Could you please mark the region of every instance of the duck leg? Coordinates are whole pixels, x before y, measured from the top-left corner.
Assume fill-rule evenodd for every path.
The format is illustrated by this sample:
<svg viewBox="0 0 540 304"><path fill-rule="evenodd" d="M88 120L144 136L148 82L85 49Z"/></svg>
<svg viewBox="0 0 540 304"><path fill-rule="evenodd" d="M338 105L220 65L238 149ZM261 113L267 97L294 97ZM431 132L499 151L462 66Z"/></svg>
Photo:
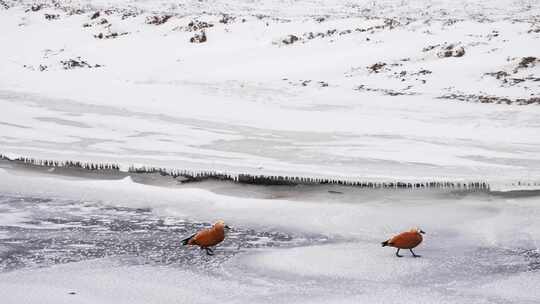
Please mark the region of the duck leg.
<svg viewBox="0 0 540 304"><path fill-rule="evenodd" d="M214 255L214 253L212 249L208 247L206 247L204 248L208 256L209 255L211 256Z"/></svg>
<svg viewBox="0 0 540 304"><path fill-rule="evenodd" d="M414 253L412 249L409 249L413 256L413 257L417 258L415 257L421 257L421 255L418 255Z"/></svg>
<svg viewBox="0 0 540 304"><path fill-rule="evenodd" d="M402 257L404 256L400 255L399 254L400 249L398 248L395 254L397 257Z"/></svg>

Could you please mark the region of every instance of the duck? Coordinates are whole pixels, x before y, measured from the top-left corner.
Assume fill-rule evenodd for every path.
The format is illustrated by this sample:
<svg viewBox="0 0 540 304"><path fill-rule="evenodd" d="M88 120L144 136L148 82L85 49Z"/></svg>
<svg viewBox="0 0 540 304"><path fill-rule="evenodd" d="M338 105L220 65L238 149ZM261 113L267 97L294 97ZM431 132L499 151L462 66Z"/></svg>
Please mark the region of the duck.
<svg viewBox="0 0 540 304"><path fill-rule="evenodd" d="M205 229L201 230L190 236L186 238L181 241L182 245L198 246L206 251L207 255L214 255L214 250L209 247L215 246L222 242L225 238L225 233L231 229L223 220L219 220L210 228Z"/></svg>
<svg viewBox="0 0 540 304"><path fill-rule="evenodd" d="M419 255L415 254L412 249L416 247L422 243L424 231L417 227L408 230L410 231L403 232L381 243L383 248L387 246L397 248L395 255L398 257L404 257L398 253L402 249L409 249L413 257L422 257Z"/></svg>

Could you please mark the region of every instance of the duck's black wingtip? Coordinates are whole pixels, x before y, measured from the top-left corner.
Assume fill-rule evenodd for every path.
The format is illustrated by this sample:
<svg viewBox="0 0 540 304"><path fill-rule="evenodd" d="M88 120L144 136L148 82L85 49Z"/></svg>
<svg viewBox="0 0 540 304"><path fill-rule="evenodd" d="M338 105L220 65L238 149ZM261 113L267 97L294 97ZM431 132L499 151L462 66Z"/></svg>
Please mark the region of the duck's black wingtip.
<svg viewBox="0 0 540 304"><path fill-rule="evenodd" d="M188 245L189 241L196 235L194 234L190 236L189 237L182 240L181 243L183 245Z"/></svg>

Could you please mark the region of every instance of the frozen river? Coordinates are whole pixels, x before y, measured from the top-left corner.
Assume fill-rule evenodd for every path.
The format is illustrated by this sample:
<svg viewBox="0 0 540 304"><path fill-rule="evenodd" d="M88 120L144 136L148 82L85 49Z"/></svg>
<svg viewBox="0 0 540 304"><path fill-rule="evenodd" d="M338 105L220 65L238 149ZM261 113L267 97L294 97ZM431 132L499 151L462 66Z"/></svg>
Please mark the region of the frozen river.
<svg viewBox="0 0 540 304"><path fill-rule="evenodd" d="M0 297L7 303L206 303L218 301L228 303L397 303L488 303L537 303L540 299L537 287L540 281L540 253L538 249L540 234L538 196L529 195L422 191L371 191L340 188L338 193L322 187L263 187L208 183L172 188L136 184L129 178L121 180L92 180L25 173L14 170L2 170L0 192ZM234 228L212 257L197 249L189 249L178 245L181 238L219 218L224 219ZM416 251L424 256L416 260L408 255L401 259L395 258L393 249L381 248L379 242L396 232L414 225L420 225L427 233L424 243ZM234 196L240 189L244 197Z"/></svg>

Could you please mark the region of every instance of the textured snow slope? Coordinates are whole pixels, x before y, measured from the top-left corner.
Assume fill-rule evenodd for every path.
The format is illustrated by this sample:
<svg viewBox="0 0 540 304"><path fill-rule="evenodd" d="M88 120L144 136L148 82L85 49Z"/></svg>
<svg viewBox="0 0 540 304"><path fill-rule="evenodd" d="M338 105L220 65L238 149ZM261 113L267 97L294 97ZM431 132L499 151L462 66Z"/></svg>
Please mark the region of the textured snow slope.
<svg viewBox="0 0 540 304"><path fill-rule="evenodd" d="M221 169L234 172L273 173L359 177L451 177L501 179L534 179L540 171L540 106L518 104L534 101L540 89L538 60L522 61L528 57L539 57L538 1L373 1L358 2L326 1L81 1L61 2L56 8L48 1L42 8L30 2L3 1L9 8L0 10L0 153L54 159L101 160L181 168ZM452 43L455 50L464 47L463 57L444 57L445 48ZM203 26L208 41L190 44L190 38L200 34ZM161 25L149 24L168 14L173 16ZM300 38L292 44L290 35Z"/></svg>

